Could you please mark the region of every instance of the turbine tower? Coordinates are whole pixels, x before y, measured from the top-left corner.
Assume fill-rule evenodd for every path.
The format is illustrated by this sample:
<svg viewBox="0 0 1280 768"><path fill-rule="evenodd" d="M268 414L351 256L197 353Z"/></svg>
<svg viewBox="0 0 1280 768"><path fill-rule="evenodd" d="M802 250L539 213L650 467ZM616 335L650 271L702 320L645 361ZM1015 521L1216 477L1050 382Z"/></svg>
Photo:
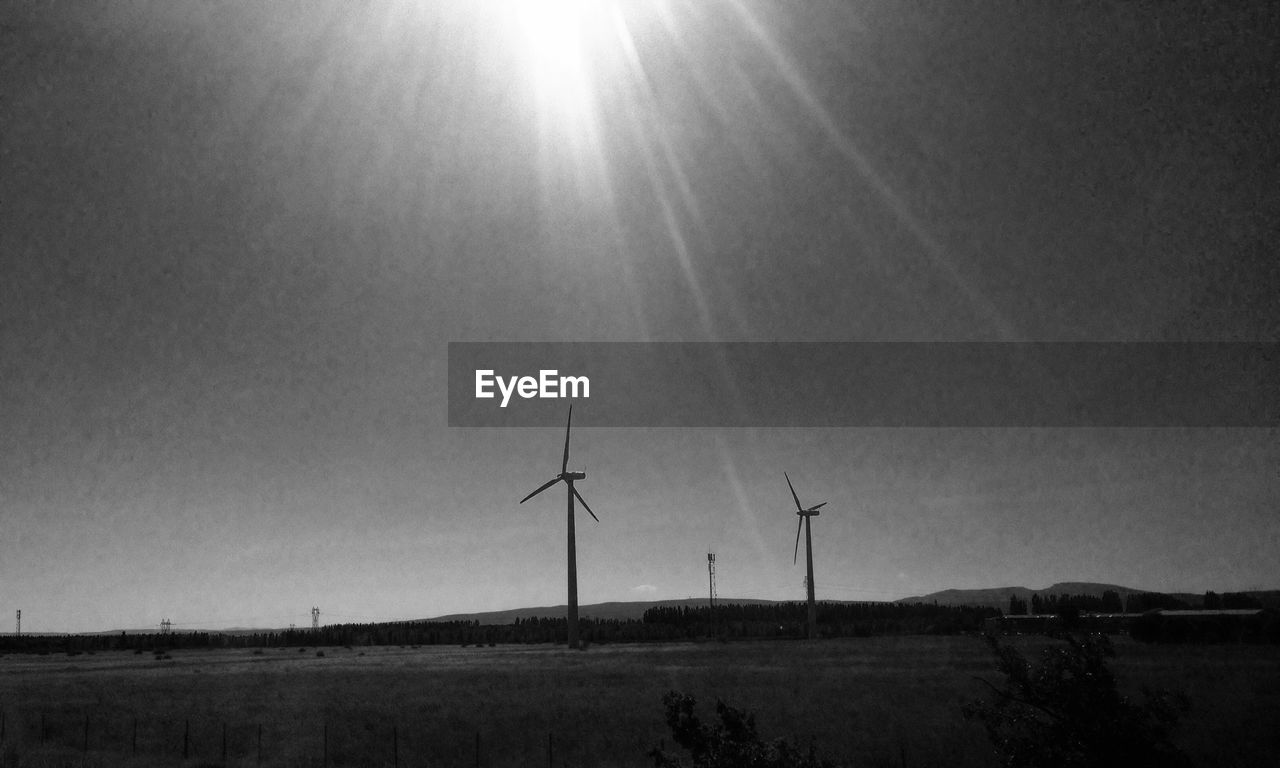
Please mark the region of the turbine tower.
<svg viewBox="0 0 1280 768"><path fill-rule="evenodd" d="M572 405L570 405L567 424L561 472L556 476L522 499L521 504L545 490L562 481L567 485L568 614L568 648L579 649L575 528L575 508L574 503L575 497L595 520L600 522L587 503L574 487L574 481L586 479L585 471L568 471L570 431L572 416Z"/></svg>
<svg viewBox="0 0 1280 768"><path fill-rule="evenodd" d="M807 635L809 639L815 639L817 635L816 624L816 605L815 600L811 533L810 524L811 517L821 514L817 511L828 502L823 502L807 509L802 506L787 474L783 472L796 505L796 513L799 517L793 563L797 562L800 528L804 528L806 544L807 592Z"/></svg>

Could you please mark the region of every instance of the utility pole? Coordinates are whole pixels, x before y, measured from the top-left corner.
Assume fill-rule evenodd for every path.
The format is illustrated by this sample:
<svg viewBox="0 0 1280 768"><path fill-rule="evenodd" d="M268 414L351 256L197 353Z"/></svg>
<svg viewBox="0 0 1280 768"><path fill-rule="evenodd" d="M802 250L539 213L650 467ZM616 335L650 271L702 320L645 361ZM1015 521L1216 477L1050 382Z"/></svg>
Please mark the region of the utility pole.
<svg viewBox="0 0 1280 768"><path fill-rule="evenodd" d="M21 633L21 611L19 608L16 612L16 629L15 634L20 637Z"/></svg>
<svg viewBox="0 0 1280 768"><path fill-rule="evenodd" d="M316 607L311 608L312 622L312 627L313 631L319 630L319 620L320 610Z"/></svg>

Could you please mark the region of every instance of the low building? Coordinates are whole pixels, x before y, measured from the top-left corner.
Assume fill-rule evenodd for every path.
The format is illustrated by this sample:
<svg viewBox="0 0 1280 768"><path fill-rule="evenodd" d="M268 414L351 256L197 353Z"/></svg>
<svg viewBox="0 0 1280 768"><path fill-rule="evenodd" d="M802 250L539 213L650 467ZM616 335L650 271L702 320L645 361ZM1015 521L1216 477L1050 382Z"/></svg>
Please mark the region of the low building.
<svg viewBox="0 0 1280 768"><path fill-rule="evenodd" d="M1007 615L986 620L986 631L1004 634L1043 634L1056 631L1070 630L1114 634L1129 634L1137 639L1154 642L1280 642L1280 613L1263 609L1177 610L1162 609L1141 613L1085 613L1068 617L1057 614Z"/></svg>

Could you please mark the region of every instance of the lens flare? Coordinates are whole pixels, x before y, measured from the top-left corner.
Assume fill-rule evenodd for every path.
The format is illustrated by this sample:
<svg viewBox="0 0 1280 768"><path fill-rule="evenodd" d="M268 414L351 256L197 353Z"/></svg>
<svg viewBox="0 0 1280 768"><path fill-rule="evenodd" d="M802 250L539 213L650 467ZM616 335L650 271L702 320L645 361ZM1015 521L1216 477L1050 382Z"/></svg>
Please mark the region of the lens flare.
<svg viewBox="0 0 1280 768"><path fill-rule="evenodd" d="M522 39L529 74L543 109L561 112L563 117L582 119L590 108L591 86L591 60L590 49L595 32L592 28L598 4L584 0L539 0L535 2L515 0L511 5Z"/></svg>

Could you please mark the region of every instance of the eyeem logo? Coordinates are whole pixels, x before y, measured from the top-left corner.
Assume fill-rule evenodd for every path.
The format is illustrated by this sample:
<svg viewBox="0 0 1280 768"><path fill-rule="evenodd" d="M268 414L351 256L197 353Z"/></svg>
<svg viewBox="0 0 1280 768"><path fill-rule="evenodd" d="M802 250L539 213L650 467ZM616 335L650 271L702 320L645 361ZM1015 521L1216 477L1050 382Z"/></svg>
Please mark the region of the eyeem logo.
<svg viewBox="0 0 1280 768"><path fill-rule="evenodd" d="M501 395L500 407L506 408L513 392L524 399L540 398L545 399L589 397L590 382L587 376L560 376L556 369L541 369L537 378L530 376L504 378L496 375L493 369L477 369L475 381L475 397L479 399L491 399L496 397L492 387L496 386Z"/></svg>

